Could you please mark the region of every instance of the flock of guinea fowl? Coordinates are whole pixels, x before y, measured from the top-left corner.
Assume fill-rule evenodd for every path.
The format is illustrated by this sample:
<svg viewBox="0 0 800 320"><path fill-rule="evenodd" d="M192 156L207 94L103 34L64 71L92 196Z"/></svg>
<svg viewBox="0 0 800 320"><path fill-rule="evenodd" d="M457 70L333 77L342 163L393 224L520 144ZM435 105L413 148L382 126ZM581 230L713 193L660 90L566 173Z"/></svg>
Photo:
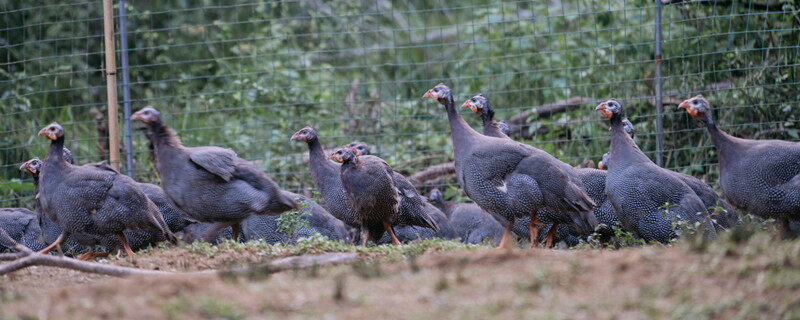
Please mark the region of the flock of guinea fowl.
<svg viewBox="0 0 800 320"><path fill-rule="evenodd" d="M658 167L635 145L632 124L623 117L623 106L614 99L600 103L595 109L610 122L611 147L596 169L574 167L533 146L509 139L504 122L496 122L488 98L479 94L462 103L482 119L482 133L475 130L461 117L449 87L440 83L422 95L436 100L445 108L451 132L455 169L460 187L485 216L494 217L483 222L473 219L474 228L499 221L504 225L498 248L514 247L514 235L530 240L533 247L552 247L556 241L590 236L608 237L614 224L646 241L669 242L677 237L676 227L681 221L694 226L709 238L736 223L741 212L779 221L784 232L789 232L791 221L800 218L800 143L776 140L748 140L730 136L717 127L708 101L699 95L684 101L678 106L703 123L712 137L719 163L719 181L724 197L719 197L711 187L695 177ZM201 236L211 242L228 226L233 239L239 239L243 221L254 216L275 216L290 210L303 209L302 196L284 191L254 164L238 157L231 149L210 146L187 147L162 120L159 111L149 106L136 112L131 119L143 122L153 149L155 166L160 177L161 187L136 182L103 162L75 166L65 145L64 129L54 122L38 133L53 141L44 160L34 159L20 167L35 175L37 215L52 224L58 236L39 252L46 253L69 241L119 244L117 248L132 256L130 230L145 230L175 243L173 222L177 218L209 224ZM387 233L392 243L401 245L394 229L410 226L437 232L452 214L440 191L434 189L429 199L420 195L412 183L361 143L352 143L326 154L313 127L304 127L290 138L308 144L310 172L324 203L324 208L314 205L356 231L348 240L364 245L370 240L377 242ZM87 251L79 259L93 259L97 253Z"/></svg>

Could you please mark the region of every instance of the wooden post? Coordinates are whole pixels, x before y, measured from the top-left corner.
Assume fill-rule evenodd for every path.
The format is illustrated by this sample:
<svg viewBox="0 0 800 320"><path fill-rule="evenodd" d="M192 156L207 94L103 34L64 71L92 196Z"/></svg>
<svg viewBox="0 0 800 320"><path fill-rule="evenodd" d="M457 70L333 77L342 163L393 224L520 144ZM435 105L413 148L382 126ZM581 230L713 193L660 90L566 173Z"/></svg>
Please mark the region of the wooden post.
<svg viewBox="0 0 800 320"><path fill-rule="evenodd" d="M115 52L113 4L112 0L103 0L105 51L106 72L107 86L108 121L109 145L109 162L115 169L119 170L120 163L119 146L118 112L117 97L116 72Z"/></svg>

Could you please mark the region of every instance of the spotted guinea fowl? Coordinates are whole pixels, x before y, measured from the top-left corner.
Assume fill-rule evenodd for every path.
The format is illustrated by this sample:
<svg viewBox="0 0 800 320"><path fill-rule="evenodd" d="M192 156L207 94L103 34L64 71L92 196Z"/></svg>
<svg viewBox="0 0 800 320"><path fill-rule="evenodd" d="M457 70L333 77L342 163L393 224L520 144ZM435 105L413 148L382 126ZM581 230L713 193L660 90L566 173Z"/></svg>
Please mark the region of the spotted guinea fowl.
<svg viewBox="0 0 800 320"><path fill-rule="evenodd" d="M434 188L430 192L428 196L429 200L443 212L444 212L454 229L456 235L463 243L478 244L488 241L493 245L498 245L502 238L504 227L490 215L483 211L477 205L468 203L447 203L443 195L439 190Z"/></svg>
<svg viewBox="0 0 800 320"><path fill-rule="evenodd" d="M306 142L309 148L309 164L313 179L328 208L332 214L352 227L360 228L361 219L349 203L346 197L340 176L341 164L330 161L325 155L316 132L312 127L305 127L294 134L291 139ZM417 227L430 229L434 233L438 232L438 226L433 216L437 214L431 211L432 206L426 206L425 199L417 194L416 189L402 174L393 171L392 175L400 195L400 211L392 222L392 226L399 226L405 229L404 235L414 235ZM355 141L343 147L354 149L356 155L369 155L370 150L367 144Z"/></svg>
<svg viewBox="0 0 800 320"><path fill-rule="evenodd" d="M734 207L729 204L724 198L720 198L714 190L707 184L703 181L690 175L673 171L667 171L673 174L693 190L703 203L708 212L712 214L718 230L730 228L738 221L738 215ZM632 140L635 135L635 130L633 124L627 119L623 119L623 125L625 130L630 136ZM609 155L607 152L598 164L598 168L603 169L607 168L610 163Z"/></svg>
<svg viewBox="0 0 800 320"><path fill-rule="evenodd" d="M340 176L340 172L341 164L329 160L324 151L318 137L316 130L310 127L305 127L292 135L291 140L296 140L306 142L309 150L309 166L312 177L316 187L325 202L325 208L335 217L342 221L349 226L360 229L361 225L361 219L356 211L349 205Z"/></svg>
<svg viewBox="0 0 800 320"><path fill-rule="evenodd" d="M484 136L471 128L458 113L449 88L443 84L439 84L425 93L424 97L434 98L445 107L450 125L455 157L455 168L459 183L466 194L485 211L502 215L510 222L505 229L501 247L512 245L511 228L515 219L526 216L532 217L529 226L532 241L538 238L538 229L541 225L537 220L537 212L541 209L548 209L558 212L569 212L581 233L590 233L598 223L591 212L595 204L583 190L583 184L578 177L574 168L539 149L507 139Z"/></svg>
<svg viewBox="0 0 800 320"><path fill-rule="evenodd" d="M137 183L130 178L112 169L100 168L93 166L76 166L68 163L63 156L64 130L59 124L54 123L42 129L39 133L52 141L40 173L38 197L42 212L62 229L61 235L52 244L40 251L46 253L63 242L74 233L85 233L93 235L115 235L129 256L133 253L124 235L124 230L158 230L173 243L177 242L175 236L167 229L163 227L163 217L154 203L148 199Z"/></svg>
<svg viewBox="0 0 800 320"><path fill-rule="evenodd" d="M443 217L442 212L434 206L430 205L425 197L419 195L416 188L405 176L398 172L393 170L392 175L396 187L398 192L400 203L399 213L392 222L392 226L406 226L426 228L431 230L435 233L439 232L439 227L434 216ZM369 149L365 144L358 142L347 144L354 152L356 156L369 155Z"/></svg>
<svg viewBox="0 0 800 320"><path fill-rule="evenodd" d="M238 157L233 150L214 146L186 147L169 127L162 121L160 113L150 105L133 114L131 119L142 121L147 127L155 149L156 167L162 182L163 189L173 202L193 219L200 221L218 223L209 230L209 238L220 228L231 226L235 235L239 234L241 221L254 214L263 215L277 215L297 207L296 202L283 194L281 189L259 168L254 164Z"/></svg>
<svg viewBox="0 0 800 320"><path fill-rule="evenodd" d="M598 222L610 227L617 221L616 217L605 194L605 171L588 168L581 168L574 171L583 184L584 190L597 206L592 211ZM544 230L548 230L544 240L546 248L552 247L558 239L579 238L579 234L573 234L572 228L558 227L561 225L573 223L570 215L565 212L551 210L543 207L537 214L539 221L544 223ZM511 139L503 131L503 127L494 118L495 113L487 97L478 94L465 101L461 106L471 110L482 119L483 134L487 136L505 139ZM517 222L512 230L519 235L522 230ZM602 230L597 230L602 234L611 233L607 227Z"/></svg>
<svg viewBox="0 0 800 320"><path fill-rule="evenodd" d="M361 219L361 229L367 234L362 236L362 246L370 239L377 242L381 237L384 231L388 232L394 245L401 244L394 234L391 224L396 218L400 209L400 198L396 184L393 178L393 170L385 161L372 155L356 156L354 150L350 148L341 148L332 153L330 158L342 163L340 170L340 177L349 203Z"/></svg>
<svg viewBox="0 0 800 320"><path fill-rule="evenodd" d="M37 251L42 249L48 245L41 240L42 231L39 225L39 221L35 212L25 208L0 208L0 229L4 230L14 241L32 250ZM4 252L11 248L9 244L4 244L0 241L0 252Z"/></svg>
<svg viewBox="0 0 800 320"><path fill-rule="evenodd" d="M752 140L734 137L718 128L712 114L710 103L703 97L698 95L682 102L679 106L705 125L711 136L711 140L716 148L720 171L719 184L725 197L731 205L745 212L766 218L772 218L780 221L784 235L789 235L790 223L800 220L800 143L780 140Z"/></svg>
<svg viewBox="0 0 800 320"><path fill-rule="evenodd" d="M610 119L611 127L611 149L609 158L610 164L606 180L606 193L623 228L634 233L646 241L657 241L666 243L677 237L672 222L679 219L693 223L700 222L704 231L713 236L715 231L708 220L705 207L695 192L670 171L657 166L637 147L628 133L624 130L622 120L622 106L614 99L599 104L596 108L605 117Z"/></svg>

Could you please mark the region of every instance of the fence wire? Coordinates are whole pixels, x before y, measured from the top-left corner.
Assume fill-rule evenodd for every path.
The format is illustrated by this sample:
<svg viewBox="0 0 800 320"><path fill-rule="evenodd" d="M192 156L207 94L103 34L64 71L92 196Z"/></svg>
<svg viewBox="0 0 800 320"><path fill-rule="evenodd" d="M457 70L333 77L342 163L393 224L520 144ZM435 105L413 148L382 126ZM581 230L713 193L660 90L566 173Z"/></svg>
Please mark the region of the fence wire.
<svg viewBox="0 0 800 320"><path fill-rule="evenodd" d="M321 142L329 149L357 139L368 143L396 169L409 174L452 160L452 148L445 114L438 104L421 100L421 94L440 81L451 86L458 102L480 92L489 97L499 119L510 121L514 137L543 149L574 166L598 158L609 149L608 125L593 112L597 101L612 97L621 100L637 130L638 146L654 157L656 129L654 62L655 2L639 0L517 1L320 1L159 1L132 0L126 5L132 104L134 111L148 104L159 109L187 146L215 145L233 148L241 157L255 162L284 188L309 194L313 188L307 165L306 145L288 140L292 133L309 124L318 129ZM662 1L664 166L700 177L715 185L717 177L716 158L707 135L694 119L675 109L678 102L700 92L716 106L720 126L739 137L798 140L798 62L800 58L800 4L796 0ZM0 140L2 206L32 206L32 179L17 169L24 160L45 154L49 142L35 135L41 127L55 120L64 126L69 146L79 163L104 160L105 97L102 1L12 1L0 2L0 110L2 117ZM137 180L158 182L145 137L136 129L133 146ZM447 189L448 198L461 198L453 177L423 182ZM462 115L477 128L481 122L466 110Z"/></svg>

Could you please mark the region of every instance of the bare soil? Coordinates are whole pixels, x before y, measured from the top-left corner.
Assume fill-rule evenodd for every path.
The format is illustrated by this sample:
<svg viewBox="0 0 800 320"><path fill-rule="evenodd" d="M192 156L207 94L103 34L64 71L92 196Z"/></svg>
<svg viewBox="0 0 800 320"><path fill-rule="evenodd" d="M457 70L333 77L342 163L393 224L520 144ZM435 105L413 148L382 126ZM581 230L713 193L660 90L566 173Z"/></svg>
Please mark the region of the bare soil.
<svg viewBox="0 0 800 320"><path fill-rule="evenodd" d="M779 241L771 236L758 236L744 243L721 240L707 247L693 248L687 244L670 247L654 246L618 250L600 249L559 250L527 249L500 251L488 248L445 251L429 250L418 256L397 260L362 253L364 260L355 264L287 271L263 277L225 279L211 275L185 275L140 277L121 279L42 267L22 270L0 279L0 318L47 319L258 319L262 318L399 319L587 319L697 318L746 319L800 318L800 241ZM178 248L146 252L131 258L110 259L101 262L144 268L177 271L203 270L272 259L247 250L219 252L211 257Z"/></svg>

